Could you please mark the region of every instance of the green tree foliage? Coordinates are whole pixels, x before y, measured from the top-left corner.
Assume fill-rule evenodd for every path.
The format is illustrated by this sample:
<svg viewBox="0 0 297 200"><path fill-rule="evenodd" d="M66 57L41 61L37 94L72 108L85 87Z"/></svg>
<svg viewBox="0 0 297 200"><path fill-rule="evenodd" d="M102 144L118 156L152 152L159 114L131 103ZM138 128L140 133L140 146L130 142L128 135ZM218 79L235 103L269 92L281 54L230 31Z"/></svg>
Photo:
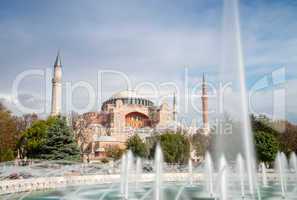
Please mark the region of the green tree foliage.
<svg viewBox="0 0 297 200"><path fill-rule="evenodd" d="M34 122L31 127L24 131L21 136L19 142L19 144L22 154L29 158L40 158L40 153L41 155L43 145L44 145L47 138L47 132L49 125L48 121L43 120L39 120L39 121Z"/></svg>
<svg viewBox="0 0 297 200"><path fill-rule="evenodd" d="M279 143L277 139L273 134L261 131L257 131L254 136L256 151L258 160L264 162L273 162L279 149Z"/></svg>
<svg viewBox="0 0 297 200"><path fill-rule="evenodd" d="M79 150L77 144L71 131L69 126L67 125L66 118L64 117L58 117L56 118L49 118L48 120L51 124L48 128L47 133L47 137L42 147L40 157L44 159L51 160L57 160L61 159L68 160L78 160L79 158Z"/></svg>
<svg viewBox="0 0 297 200"><path fill-rule="evenodd" d="M273 162L276 156L277 151L281 150L280 149L280 133L273 127L273 123L272 122L269 118L263 115L257 116L251 115L250 117L252 130L254 134L254 143L258 161L263 162L269 163Z"/></svg>
<svg viewBox="0 0 297 200"><path fill-rule="evenodd" d="M40 159L43 150L42 148L46 141L48 137L47 133L49 128L57 119L56 117L50 117L46 120L38 120L36 119L30 122L31 125L26 125L27 128L27 126L29 127L22 132L17 144L19 150L22 158L26 157L29 158Z"/></svg>
<svg viewBox="0 0 297 200"><path fill-rule="evenodd" d="M279 146L280 150L288 155L292 152L297 152L297 126L287 121L274 121L265 116L260 116L256 117L252 115L251 117L251 121L252 127L254 132L258 132L261 131L263 132L272 134L276 139L279 143Z"/></svg>
<svg viewBox="0 0 297 200"><path fill-rule="evenodd" d="M190 144L188 138L184 135L180 133L167 132L167 133L162 134L155 137L157 138L153 140L156 141L156 142L153 149L150 151L151 155L151 157L153 157L156 144L159 142L161 146L163 152L164 158L165 161L169 163L187 163L190 155Z"/></svg>
<svg viewBox="0 0 297 200"><path fill-rule="evenodd" d="M127 149L130 149L133 153L135 155L141 157L146 157L147 155L147 147L146 145L136 133L135 135L131 137L127 140L127 145L126 143Z"/></svg>
<svg viewBox="0 0 297 200"><path fill-rule="evenodd" d="M109 157L115 160L119 160L122 156L125 150L122 149L115 145L113 146L112 146L108 148L107 149L107 157Z"/></svg>
<svg viewBox="0 0 297 200"><path fill-rule="evenodd" d="M0 162L11 160L15 159L16 139L17 132L16 129L16 124L12 117L10 112L0 103Z"/></svg>
<svg viewBox="0 0 297 200"><path fill-rule="evenodd" d="M275 129L273 127L270 119L265 116L260 115L262 116L257 117L253 115L250 116L252 129L255 132L260 131L273 134L273 135L278 136L279 134L279 132Z"/></svg>
<svg viewBox="0 0 297 200"><path fill-rule="evenodd" d="M190 141L192 145L192 147L195 151L196 152L196 156L202 156L202 158L205 154L207 150L208 151L210 147L211 141L211 137L208 135L202 134L204 133L197 132L197 133L193 135L190 137Z"/></svg>

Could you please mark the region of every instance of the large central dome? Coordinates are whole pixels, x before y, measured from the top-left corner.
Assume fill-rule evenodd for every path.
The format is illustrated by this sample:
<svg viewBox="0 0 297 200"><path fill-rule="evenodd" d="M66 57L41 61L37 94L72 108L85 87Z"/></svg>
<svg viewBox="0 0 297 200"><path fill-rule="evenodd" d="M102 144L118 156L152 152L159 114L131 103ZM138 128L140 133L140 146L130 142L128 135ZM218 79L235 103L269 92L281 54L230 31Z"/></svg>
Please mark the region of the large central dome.
<svg viewBox="0 0 297 200"><path fill-rule="evenodd" d="M134 90L125 90L114 94L108 100L104 102L102 106L102 110L106 110L108 104L113 104L114 106L117 100L121 100L124 105L140 105L150 107L154 105L152 101L151 101L147 98L141 95L137 94L138 93Z"/></svg>
<svg viewBox="0 0 297 200"><path fill-rule="evenodd" d="M115 99L128 98L136 98L145 99L144 97L138 94L137 93L135 90L126 90L113 94L115 95L112 95L111 99Z"/></svg>

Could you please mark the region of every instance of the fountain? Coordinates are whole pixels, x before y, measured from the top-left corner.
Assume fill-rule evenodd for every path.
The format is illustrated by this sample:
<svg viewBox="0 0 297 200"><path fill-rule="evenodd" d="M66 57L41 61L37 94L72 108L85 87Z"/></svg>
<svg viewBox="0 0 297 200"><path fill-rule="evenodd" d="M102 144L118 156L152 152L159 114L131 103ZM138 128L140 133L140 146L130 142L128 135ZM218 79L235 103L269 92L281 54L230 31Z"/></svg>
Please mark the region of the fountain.
<svg viewBox="0 0 297 200"><path fill-rule="evenodd" d="M138 180L141 180L142 176L142 163L141 158L138 157L136 161L136 167L135 182L135 186L137 190L139 187L140 181Z"/></svg>
<svg viewBox="0 0 297 200"><path fill-rule="evenodd" d="M286 188L287 190L286 181L286 171L287 161L286 156L282 153L278 152L276 157L275 164L275 171L278 172L278 176L281 190L281 195L284 200L286 197Z"/></svg>
<svg viewBox="0 0 297 200"><path fill-rule="evenodd" d="M155 179L154 194L155 200L161 200L162 198L162 178L163 158L162 151L159 143L156 147L155 156Z"/></svg>
<svg viewBox="0 0 297 200"><path fill-rule="evenodd" d="M237 199L261 199L261 193L264 199L279 199L281 198L291 200L296 199L297 192L295 181L287 181L287 159L283 153L278 153L275 162L276 167L274 173L266 173L266 168L262 162L261 166L262 172L258 174L263 176L258 183L262 185L257 197L247 194L248 183L247 178L248 173L245 169L246 164L242 156L238 153L236 163L228 163L224 155L220 157L217 169L213 167L212 159L209 153L205 154L204 170L200 171L198 166L197 173L192 172L189 161L189 170L179 169L182 171L176 171L178 168L163 166L163 157L160 145L157 145L155 152L155 160L153 163L146 160L136 159L136 167L134 167L133 155L130 151L123 155L120 163L114 163L115 169L120 169L120 174L108 174L101 172L103 174L96 174L100 171L95 171L95 174L88 175L97 165L88 164L83 166L79 164L71 166L68 165L64 170L71 172L76 169L87 174L76 176L78 175L63 177L57 175L62 173L57 171L54 176L52 171L47 178L38 177L34 179L22 179L4 182L0 182L0 193L9 193L8 196L0 196L6 199L17 199L18 195L25 195L21 192L32 191L24 200L39 199L51 199L55 198L66 199L84 199L88 200L103 199L142 199L165 200L174 199L178 200L185 199L218 199L222 200ZM38 166L32 165L29 171L40 176L45 176L39 172L44 164ZM191 171L193 180L197 181L197 184L189 185L189 175ZM0 175L5 173L1 171L11 169L13 167L1 167ZM38 188L41 190L49 188L43 192L33 192ZM26 168L19 165L18 170L22 171ZM142 171L142 162L146 164L143 165L147 171ZM292 154L290 163L294 163L294 158ZM55 171L58 165L52 165ZM267 183L268 178L271 180L272 184ZM84 170L77 168L82 166ZM153 166L153 170L149 169ZM276 176L278 179L274 180Z"/></svg>
<svg viewBox="0 0 297 200"><path fill-rule="evenodd" d="M295 172L296 179L297 177L297 158L295 152L292 152L290 155L290 169L291 169L294 174Z"/></svg>
<svg viewBox="0 0 297 200"><path fill-rule="evenodd" d="M190 185L193 185L193 172L192 161L193 160L189 159L188 164L188 169L189 173L188 171L189 177L189 181Z"/></svg>
<svg viewBox="0 0 297 200"><path fill-rule="evenodd" d="M126 172L126 154L123 154L122 158L121 159L121 174L120 178L121 176L120 188L120 192L123 196L124 194L125 188Z"/></svg>
<svg viewBox="0 0 297 200"><path fill-rule="evenodd" d="M131 171L133 163L133 155L131 151L129 150L126 157L125 172L124 190L124 199L128 199L129 193L129 178Z"/></svg>
<svg viewBox="0 0 297 200"><path fill-rule="evenodd" d="M213 169L212 160L210 155L209 152L206 152L205 161L205 179L207 191L210 197L213 197L214 193L213 186Z"/></svg>
<svg viewBox="0 0 297 200"><path fill-rule="evenodd" d="M265 188L266 187L268 186L267 179L266 168L265 163L262 162L261 165L262 180L262 184Z"/></svg>
<svg viewBox="0 0 297 200"><path fill-rule="evenodd" d="M240 187L241 193L241 197L244 198L245 196L245 187L244 182L245 174L244 169L245 171L244 166L244 161L241 155L242 154L238 154L237 159L237 173L239 176Z"/></svg>
<svg viewBox="0 0 297 200"><path fill-rule="evenodd" d="M246 85L245 80L245 67L241 43L240 20L238 4L238 0L224 0L223 21L222 48L222 54L220 78L220 85L226 86L221 88L219 102L219 113L223 118L226 113L233 122L232 124L224 119L220 122L223 123L222 128L229 124L232 128L232 132L225 134L224 129L221 131L220 136L216 137L215 152L223 153L228 162L235 162L237 154L241 154L245 159L245 167L247 180L247 184L249 189L249 194L254 195L257 188L256 180L255 157L253 141L248 109Z"/></svg>
<svg viewBox="0 0 297 200"><path fill-rule="evenodd" d="M219 162L219 175L219 191L220 199L223 200L227 200L228 198L228 180L227 182L228 175L227 168L228 168L226 160L224 155L222 155Z"/></svg>

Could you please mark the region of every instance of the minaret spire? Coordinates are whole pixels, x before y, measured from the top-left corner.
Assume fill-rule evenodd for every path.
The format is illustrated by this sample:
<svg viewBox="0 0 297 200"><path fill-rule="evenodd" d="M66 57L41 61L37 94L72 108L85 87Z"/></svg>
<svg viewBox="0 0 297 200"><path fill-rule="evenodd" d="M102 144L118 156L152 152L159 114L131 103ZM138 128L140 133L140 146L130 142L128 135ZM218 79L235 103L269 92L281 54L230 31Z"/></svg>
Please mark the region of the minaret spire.
<svg viewBox="0 0 297 200"><path fill-rule="evenodd" d="M202 111L203 127L204 133L207 134L209 133L209 129L208 114L208 101L207 86L204 72L203 74L202 87Z"/></svg>
<svg viewBox="0 0 297 200"><path fill-rule="evenodd" d="M52 97L51 112L51 116L56 116L60 114L61 113L61 109L62 91L62 73L61 66L62 66L61 62L60 51L58 51L54 65L54 75L52 81Z"/></svg>
<svg viewBox="0 0 297 200"><path fill-rule="evenodd" d="M54 67L60 67L63 65L61 63L60 50L58 50L55 62Z"/></svg>
<svg viewBox="0 0 297 200"><path fill-rule="evenodd" d="M176 114L177 116L176 107L176 95L174 91L173 96L173 121L176 121L176 116L177 118Z"/></svg>
<svg viewBox="0 0 297 200"><path fill-rule="evenodd" d="M203 78L202 76L203 80L202 79L203 83L204 85L205 83L205 73L203 71Z"/></svg>

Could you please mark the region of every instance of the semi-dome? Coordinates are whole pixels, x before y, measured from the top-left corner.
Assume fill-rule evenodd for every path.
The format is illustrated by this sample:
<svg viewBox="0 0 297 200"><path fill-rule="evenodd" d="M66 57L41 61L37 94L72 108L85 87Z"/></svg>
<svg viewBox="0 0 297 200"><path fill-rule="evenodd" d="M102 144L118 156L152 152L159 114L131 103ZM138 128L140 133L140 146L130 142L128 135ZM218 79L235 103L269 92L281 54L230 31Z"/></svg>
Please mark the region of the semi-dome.
<svg viewBox="0 0 297 200"><path fill-rule="evenodd" d="M147 98L141 95L137 94L138 93L134 90L125 90L114 94L106 101L102 104L102 110L106 110L107 106L107 104L115 104L117 100L121 100L124 105L126 104L133 105L138 105L147 106L149 107L154 106L153 102L151 101Z"/></svg>

